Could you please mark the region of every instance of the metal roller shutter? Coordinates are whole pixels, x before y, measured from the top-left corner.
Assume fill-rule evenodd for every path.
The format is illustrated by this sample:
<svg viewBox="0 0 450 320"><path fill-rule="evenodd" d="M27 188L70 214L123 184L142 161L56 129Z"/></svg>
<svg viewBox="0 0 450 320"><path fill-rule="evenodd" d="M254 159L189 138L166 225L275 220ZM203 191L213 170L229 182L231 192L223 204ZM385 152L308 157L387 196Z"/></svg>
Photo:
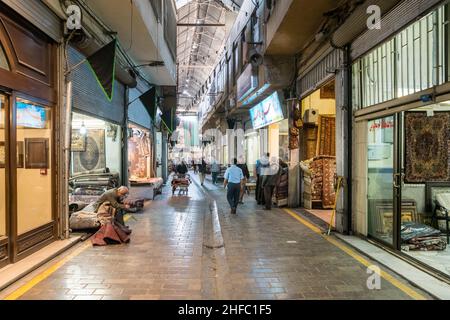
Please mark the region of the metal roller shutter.
<svg viewBox="0 0 450 320"><path fill-rule="evenodd" d="M335 71L340 68L341 68L344 62L344 55L342 50L335 49L327 55L316 64L312 66L307 70L304 71L297 81L297 91L302 98L310 94L327 81L334 77Z"/></svg>
<svg viewBox="0 0 450 320"><path fill-rule="evenodd" d="M382 15L384 15L390 11L393 7L403 0L366 0L363 4L358 6L351 15L338 29L333 35L332 38L333 43L338 47L342 47L348 44L367 30L367 21L369 17L367 10L370 6L378 6L381 10Z"/></svg>
<svg viewBox="0 0 450 320"><path fill-rule="evenodd" d="M383 42L395 34L420 17L429 12L438 5L445 2L441 0L405 0L399 4L389 12L382 18L382 26L380 30L369 30L352 42L351 49L351 58L354 60L360 57L379 44Z"/></svg>
<svg viewBox="0 0 450 320"><path fill-rule="evenodd" d="M125 86L116 80L115 84L113 101L109 102L101 89L87 63L80 66L72 73L71 78L73 85L73 106L74 110L78 110L106 120L114 122L118 124L122 124L124 120ZM70 65L74 65L84 59L83 55L73 48L69 47L69 59Z"/></svg>
<svg viewBox="0 0 450 320"><path fill-rule="evenodd" d="M148 129L152 129L152 121L150 116L147 110L140 100L139 101L139 97L144 93L137 89L129 89L129 98L130 102L133 101L128 108L128 119L132 122L141 126Z"/></svg>
<svg viewBox="0 0 450 320"><path fill-rule="evenodd" d="M63 37L63 28L61 20L43 3L39 0L0 0L27 20L50 37L57 42L60 42Z"/></svg>

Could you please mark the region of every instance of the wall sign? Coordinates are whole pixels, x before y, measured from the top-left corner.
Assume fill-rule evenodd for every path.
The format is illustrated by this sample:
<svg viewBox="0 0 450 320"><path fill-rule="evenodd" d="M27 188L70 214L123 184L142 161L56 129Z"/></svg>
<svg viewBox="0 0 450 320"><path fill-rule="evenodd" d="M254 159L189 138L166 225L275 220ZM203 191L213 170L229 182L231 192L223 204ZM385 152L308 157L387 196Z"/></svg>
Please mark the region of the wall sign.
<svg viewBox="0 0 450 320"><path fill-rule="evenodd" d="M284 117L281 104L278 93L276 92L258 104L250 110L250 116L252 123L254 129L262 128L274 123L284 120Z"/></svg>

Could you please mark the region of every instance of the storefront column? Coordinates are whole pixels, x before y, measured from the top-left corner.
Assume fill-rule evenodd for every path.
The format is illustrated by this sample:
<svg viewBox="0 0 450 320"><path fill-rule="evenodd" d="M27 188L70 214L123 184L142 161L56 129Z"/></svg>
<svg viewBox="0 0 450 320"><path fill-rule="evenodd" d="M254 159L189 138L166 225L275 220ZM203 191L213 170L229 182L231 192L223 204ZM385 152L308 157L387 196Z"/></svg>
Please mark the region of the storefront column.
<svg viewBox="0 0 450 320"><path fill-rule="evenodd" d="M274 157L278 159L279 157L280 138L279 137L280 132L279 128L279 124L274 124L270 126L269 125L268 134L269 151L271 159L273 157Z"/></svg>
<svg viewBox="0 0 450 320"><path fill-rule="evenodd" d="M293 149L289 150L289 184L288 203L288 207L292 208L296 208L300 207L301 203L300 191L300 172L301 170L299 165L300 159L300 148L296 148L298 149ZM293 108L290 107L288 113L289 128L294 128ZM287 105L290 106L290 104ZM296 138L299 139L299 137Z"/></svg>
<svg viewBox="0 0 450 320"><path fill-rule="evenodd" d="M243 126L243 123L238 123L237 126L237 128L235 132L236 140L236 151L237 159L245 159L245 134Z"/></svg>
<svg viewBox="0 0 450 320"><path fill-rule="evenodd" d="M130 88L126 87L124 97L124 118L122 126L122 135L121 139L122 147L122 173L121 177L122 185L130 186L129 181L129 174L128 161L129 163L128 154L128 120L129 98L129 89Z"/></svg>
<svg viewBox="0 0 450 320"><path fill-rule="evenodd" d="M268 129L260 129L260 157L261 157L269 152L269 148Z"/></svg>
<svg viewBox="0 0 450 320"><path fill-rule="evenodd" d="M167 132L162 132L162 177L165 183L167 182L168 178L168 136Z"/></svg>
<svg viewBox="0 0 450 320"><path fill-rule="evenodd" d="M232 163L234 158L236 158L236 154L235 150L236 146L235 139L235 130L227 129L226 134L227 143L228 155L228 163L227 163L224 165L230 164Z"/></svg>
<svg viewBox="0 0 450 320"><path fill-rule="evenodd" d="M351 209L349 198L350 179L349 172L351 157L349 157L349 141L351 141L351 128L349 125L349 118L351 115L348 111L350 107L350 95L349 93L351 89L349 78L350 74L347 68L341 68L337 70L336 79L336 166L338 178L342 176L344 185L341 189L336 211L336 230L341 233L348 233L350 228L349 223L349 213Z"/></svg>
<svg viewBox="0 0 450 320"><path fill-rule="evenodd" d="M222 163L221 160L221 151L220 153L222 146L222 136L220 131L219 130L215 130L215 134L214 151L214 155L215 159L219 164Z"/></svg>

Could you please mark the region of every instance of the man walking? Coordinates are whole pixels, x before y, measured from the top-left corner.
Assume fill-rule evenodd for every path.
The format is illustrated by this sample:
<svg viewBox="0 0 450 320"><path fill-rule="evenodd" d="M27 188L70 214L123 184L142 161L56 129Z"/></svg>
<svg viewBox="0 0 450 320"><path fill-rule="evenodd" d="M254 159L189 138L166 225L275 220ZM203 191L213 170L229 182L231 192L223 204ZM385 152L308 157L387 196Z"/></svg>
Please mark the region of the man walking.
<svg viewBox="0 0 450 320"><path fill-rule="evenodd" d="M214 185L216 185L218 181L218 176L220 172L220 165L216 162L218 161L214 160L211 166L212 181Z"/></svg>
<svg viewBox="0 0 450 320"><path fill-rule="evenodd" d="M266 153L268 154L264 154L264 155L261 159L257 160L256 167L257 182L256 191L256 200L258 205L265 205L264 188L262 184L264 177L267 173L269 167L270 169L270 153Z"/></svg>
<svg viewBox="0 0 450 320"><path fill-rule="evenodd" d="M243 204L243 201L244 195L246 191L246 185L249 179L250 179L250 175L248 167L245 161L244 157L240 157L240 160L238 166L243 172L244 176L243 184L243 188L242 188L240 193L239 204Z"/></svg>
<svg viewBox="0 0 450 320"><path fill-rule="evenodd" d="M240 193L243 186L244 176L242 170L237 166L238 162L236 158L235 160L234 158L233 165L226 170L225 175L224 187L228 187L227 194L227 199L230 205L231 209L231 214L236 214L239 201Z"/></svg>
<svg viewBox="0 0 450 320"><path fill-rule="evenodd" d="M207 168L207 164L204 159L203 157L202 160L202 161L200 165L199 164L199 168L200 178L201 186L204 186L204 182L206 177Z"/></svg>
<svg viewBox="0 0 450 320"><path fill-rule="evenodd" d="M263 178L262 184L264 192L265 211L266 210L270 211L272 207L272 200L275 187L278 185L280 177L282 173L281 163L276 163L278 162L273 161L267 171Z"/></svg>

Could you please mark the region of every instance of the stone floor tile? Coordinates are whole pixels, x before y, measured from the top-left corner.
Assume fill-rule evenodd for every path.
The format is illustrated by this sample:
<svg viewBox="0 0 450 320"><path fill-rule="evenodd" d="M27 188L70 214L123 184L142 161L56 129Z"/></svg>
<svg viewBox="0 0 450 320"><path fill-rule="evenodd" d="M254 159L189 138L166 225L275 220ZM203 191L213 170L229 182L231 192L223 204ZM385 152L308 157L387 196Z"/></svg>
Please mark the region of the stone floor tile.
<svg viewBox="0 0 450 320"><path fill-rule="evenodd" d="M239 207L237 216L230 216L223 188L212 186L208 181L203 193L195 182L190 189L189 197L179 196L172 197L169 189L165 188L162 194L146 204L144 212L133 216L138 220L127 222L133 230L130 243L126 245L98 247L89 248L73 258L46 279L29 290L21 299L136 300L248 299L252 300L295 299L410 299L404 293L385 280L380 291L371 291L366 288L367 274L364 266L281 210L275 208L270 212L262 211L252 198L246 197L244 205ZM215 232L211 217L216 214L220 223L220 232ZM211 240L216 236L225 246L214 250ZM219 208L217 213L209 211L215 207ZM294 240L298 243L292 244L286 242ZM194 174L193 179L199 180Z"/></svg>

